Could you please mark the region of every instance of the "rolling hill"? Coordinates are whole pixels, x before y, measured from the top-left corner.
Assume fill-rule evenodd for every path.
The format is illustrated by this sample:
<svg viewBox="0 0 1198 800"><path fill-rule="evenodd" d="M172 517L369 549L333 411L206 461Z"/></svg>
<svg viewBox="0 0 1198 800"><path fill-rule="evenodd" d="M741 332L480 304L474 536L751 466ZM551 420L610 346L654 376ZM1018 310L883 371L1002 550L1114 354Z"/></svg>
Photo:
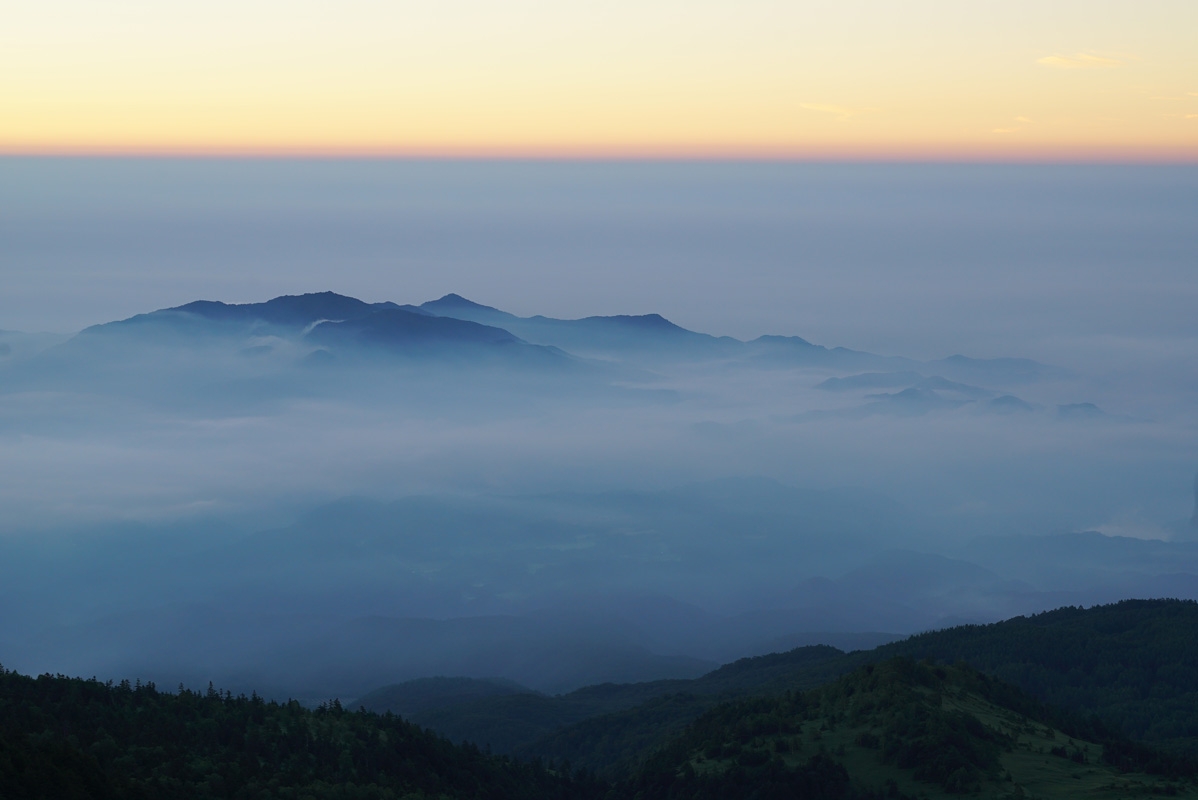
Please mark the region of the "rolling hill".
<svg viewBox="0 0 1198 800"><path fill-rule="evenodd" d="M899 657L863 667L815 691L787 693L720 705L703 715L644 763L627 783L638 798L811 797L819 798L946 797L965 795L1008 798L1198 796L1193 762L1153 757L1110 734L1099 724L1062 715L1013 687L964 665L942 666Z"/></svg>
<svg viewBox="0 0 1198 800"><path fill-rule="evenodd" d="M1067 608L989 625L967 625L919 635L870 650L845 653L829 647L809 647L734 662L697 679L592 687L552 698L527 694L465 701L423 711L415 718L455 739L487 743L499 751L566 760L610 776L625 775L649 752L709 710L731 699L813 689L854 670L897 657L968 663L1021 689L1037 700L1077 715L1096 715L1119 734L1184 756L1198 755L1198 602L1165 600L1131 600L1087 609ZM598 694L603 704L586 701Z"/></svg>

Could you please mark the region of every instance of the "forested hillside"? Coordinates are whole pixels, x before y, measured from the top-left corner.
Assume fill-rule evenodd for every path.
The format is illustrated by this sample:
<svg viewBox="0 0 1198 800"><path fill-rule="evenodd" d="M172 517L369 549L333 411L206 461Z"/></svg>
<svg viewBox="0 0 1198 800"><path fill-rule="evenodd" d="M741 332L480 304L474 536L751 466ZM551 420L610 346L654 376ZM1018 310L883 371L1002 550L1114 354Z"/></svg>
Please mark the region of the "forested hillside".
<svg viewBox="0 0 1198 800"><path fill-rule="evenodd" d="M960 660L1020 687L1040 699L1060 707L1093 713L1112 723L1127 735L1175 750L1198 755L1198 602L1173 600L1130 600L1091 608L1065 608L988 625L965 626L915 636L871 651L876 658L903 655L919 658L929 657L950 663ZM871 655L853 654L858 661Z"/></svg>
<svg viewBox="0 0 1198 800"><path fill-rule="evenodd" d="M918 797L981 792L983 796L1135 797L1156 794L1194 796L1198 707L1198 603L1172 601L1129 601L1089 609L1067 608L1031 617L929 633L869 651L846 654L821 646L737 661L696 680L596 686L555 697L462 681L421 681L374 693L377 702L400 698L468 743L458 745L393 714L349 710L336 701L312 709L215 691L166 693L153 686L0 672L0 798L433 798L686 798L807 796L837 798ZM487 753L495 740L518 758Z"/></svg>
<svg viewBox="0 0 1198 800"><path fill-rule="evenodd" d="M472 746L458 746L394 716L348 711L335 702L311 711L294 702L281 704L215 692L161 692L152 685L103 684L96 681L46 676L33 678L6 671L0 675L0 796L3 800L93 798L247 798L274 797L358 799L479 798L522 800L537 798L585 798L601 796L595 784L534 765L485 754Z"/></svg>
<svg viewBox="0 0 1198 800"><path fill-rule="evenodd" d="M608 707L563 723L570 711L581 716L579 699L600 686L554 698L515 695L460 703L421 715L423 722L459 740L471 740L528 757L568 759L611 776L625 774L645 752L720 702L740 697L814 688L862 666L898 656L952 663L962 661L1020 687L1037 699L1079 714L1096 715L1122 734L1177 753L1198 755L1198 602L1170 600L1132 600L1087 609L1067 608L989 625L965 626L927 633L871 650L844 654L829 648L807 648L737 661L696 680L602 687ZM519 724L504 727L507 713Z"/></svg>
<svg viewBox="0 0 1198 800"><path fill-rule="evenodd" d="M720 705L699 718L683 734L651 756L628 784L628 792L639 798L813 798L936 797L966 795L989 797L1099 797L1198 796L1192 762L1153 755L1112 736L1101 723L1056 711L1009 685L962 665L949 667L898 658L864 667L819 690L786 693Z"/></svg>

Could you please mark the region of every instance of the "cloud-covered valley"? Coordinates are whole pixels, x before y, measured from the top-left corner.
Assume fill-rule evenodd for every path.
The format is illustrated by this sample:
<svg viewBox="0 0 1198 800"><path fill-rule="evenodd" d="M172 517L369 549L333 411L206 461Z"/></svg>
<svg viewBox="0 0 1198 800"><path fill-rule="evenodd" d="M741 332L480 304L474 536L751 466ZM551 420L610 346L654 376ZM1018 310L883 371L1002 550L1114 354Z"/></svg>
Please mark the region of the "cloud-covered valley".
<svg viewBox="0 0 1198 800"><path fill-rule="evenodd" d="M4 506L4 663L21 668L209 681L307 697L360 694L381 683L429 674L497 675L555 692L588 682L694 674L719 661L804 641L871 641L957 621L983 621L1059 605L1163 591L1190 596L1198 590L1198 553L1188 541L1194 429L1162 403L1157 416L1122 406L1100 375L1023 358L919 360L821 345L790 335L741 340L686 330L657 315L560 319L517 316L452 295L424 304L368 303L327 292L249 304L195 303L90 328L67 340L44 338L12 350L0 368L0 501Z"/></svg>

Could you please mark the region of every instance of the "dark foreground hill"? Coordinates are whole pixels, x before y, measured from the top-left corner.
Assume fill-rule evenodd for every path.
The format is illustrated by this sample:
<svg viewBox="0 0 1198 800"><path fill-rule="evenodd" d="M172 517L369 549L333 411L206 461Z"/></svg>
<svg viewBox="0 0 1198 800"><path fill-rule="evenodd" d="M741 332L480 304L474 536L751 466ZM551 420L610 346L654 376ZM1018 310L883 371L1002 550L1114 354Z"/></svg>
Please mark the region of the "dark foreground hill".
<svg viewBox="0 0 1198 800"><path fill-rule="evenodd" d="M7 800L139 798L422 798L654 800L725 798L778 799L933 798L963 795L1008 798L1198 796L1194 762L1157 753L1119 737L1098 721L1055 710L1015 688L962 664L951 667L899 658L864 666L830 684L807 692L790 691L717 705L659 747L645 748L640 766L618 783L606 784L561 764L555 769L484 754L472 746L457 746L394 716L348 711L336 703L313 710L210 691L163 693L152 687L0 672L0 796Z"/></svg>
<svg viewBox="0 0 1198 800"><path fill-rule="evenodd" d="M1087 609L1067 608L988 625L963 626L920 635L871 650L846 653L827 647L805 648L737 661L698 679L590 687L557 697L525 694L459 699L437 708L425 707L415 719L457 740L490 744L498 751L570 761L610 776L626 774L642 756L719 703L738 698L817 687L857 668L898 656L952 663L963 661L1023 689L1037 699L1079 714L1097 715L1119 733L1175 753L1198 756L1198 602L1168 600L1131 600Z"/></svg>
<svg viewBox="0 0 1198 800"><path fill-rule="evenodd" d="M109 684L62 677L28 677L0 670L0 799L9 800L136 798L367 798L485 798L523 800L537 798L586 798L602 796L598 784L453 744L395 716L346 711L337 703L309 711L294 701L284 704L217 693L161 693L152 685Z"/></svg>
<svg viewBox="0 0 1198 800"><path fill-rule="evenodd" d="M951 662L962 661L1020 687L1044 701L1063 708L1093 713L1118 726L1128 736L1198 756L1198 602L1173 600L1128 600L1090 608L1065 608L988 625L970 625L919 635L878 648L875 657L906 656ZM867 654L853 654L849 660L869 658Z"/></svg>
<svg viewBox="0 0 1198 800"><path fill-rule="evenodd" d="M659 743L722 699L763 693L785 687L811 688L838 674L843 652L823 645L799 648L787 653L740 660L693 680L677 679L625 684L607 683L584 687L565 694L553 696L487 681L454 680L455 693L446 691L447 681L411 681L373 691L354 702L376 712L396 711L454 740L483 743L499 752L536 757L563 758L613 774L612 765L635 761L645 748ZM813 676L797 685L791 680L797 675Z"/></svg>
<svg viewBox="0 0 1198 800"><path fill-rule="evenodd" d="M1159 757L1111 736L1101 725L1054 711L1015 688L962 665L948 667L898 658L862 668L827 686L805 693L793 692L720 705L696 720L685 732L649 758L627 785L629 794L645 800L681 798L853 798L974 796L1004 798L1198 796L1192 762Z"/></svg>

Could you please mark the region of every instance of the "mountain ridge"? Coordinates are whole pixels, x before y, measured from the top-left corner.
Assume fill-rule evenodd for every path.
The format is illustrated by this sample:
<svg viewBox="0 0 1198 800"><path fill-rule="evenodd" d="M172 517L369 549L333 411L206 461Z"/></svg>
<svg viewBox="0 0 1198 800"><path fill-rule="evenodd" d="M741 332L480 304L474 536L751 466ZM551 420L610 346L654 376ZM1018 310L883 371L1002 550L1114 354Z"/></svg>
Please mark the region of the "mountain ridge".
<svg viewBox="0 0 1198 800"><path fill-rule="evenodd" d="M816 344L800 336L767 334L746 341L689 330L656 313L601 315L566 320L540 315L521 317L453 293L416 305L387 301L370 303L331 291L296 295L282 295L263 302L244 303L198 300L88 327L54 349L109 345L124 349L132 345L163 347L240 337L277 335L315 342L322 336L337 337L343 346L356 339L390 347L425 347L436 337L433 319L451 319L478 324L480 329L440 328L445 342L485 346L513 345L501 331L518 343L543 350L523 349L550 364L572 359L575 367L589 359L622 361L651 368L664 360L735 362L766 368L808 368L908 374L923 370L932 372L923 379L929 388L968 391L979 397L990 391L969 384L994 380L1004 385L1020 385L1064 374L1060 369L1022 358L975 359L960 354L929 362ZM329 322L357 333L353 336L332 334ZM407 330L412 340L403 345L402 330ZM402 315L424 318L425 326ZM319 327L326 328L314 338L307 337ZM266 353L263 345L250 345ZM940 380L936 387L927 382Z"/></svg>
<svg viewBox="0 0 1198 800"><path fill-rule="evenodd" d="M1198 601L1128 600L1087 609L1068 607L985 625L964 625L917 635L872 649L847 653L823 645L736 660L695 679L592 687L552 698L540 697L533 706L519 706L519 695L459 704L452 712L426 713L419 718L455 739L491 743L497 750L531 757L564 758L610 775L628 768L620 741L638 742L638 748L664 743L660 732L674 733L720 703L737 698L816 688L854 670L897 657L951 663L964 662L1070 714L1097 715L1121 734L1167 749L1198 758L1198 675L1183 667L1198 662ZM604 703L588 715L582 698L601 690ZM470 728L504 738L487 740L469 734ZM507 717L520 720L512 729L502 725Z"/></svg>

